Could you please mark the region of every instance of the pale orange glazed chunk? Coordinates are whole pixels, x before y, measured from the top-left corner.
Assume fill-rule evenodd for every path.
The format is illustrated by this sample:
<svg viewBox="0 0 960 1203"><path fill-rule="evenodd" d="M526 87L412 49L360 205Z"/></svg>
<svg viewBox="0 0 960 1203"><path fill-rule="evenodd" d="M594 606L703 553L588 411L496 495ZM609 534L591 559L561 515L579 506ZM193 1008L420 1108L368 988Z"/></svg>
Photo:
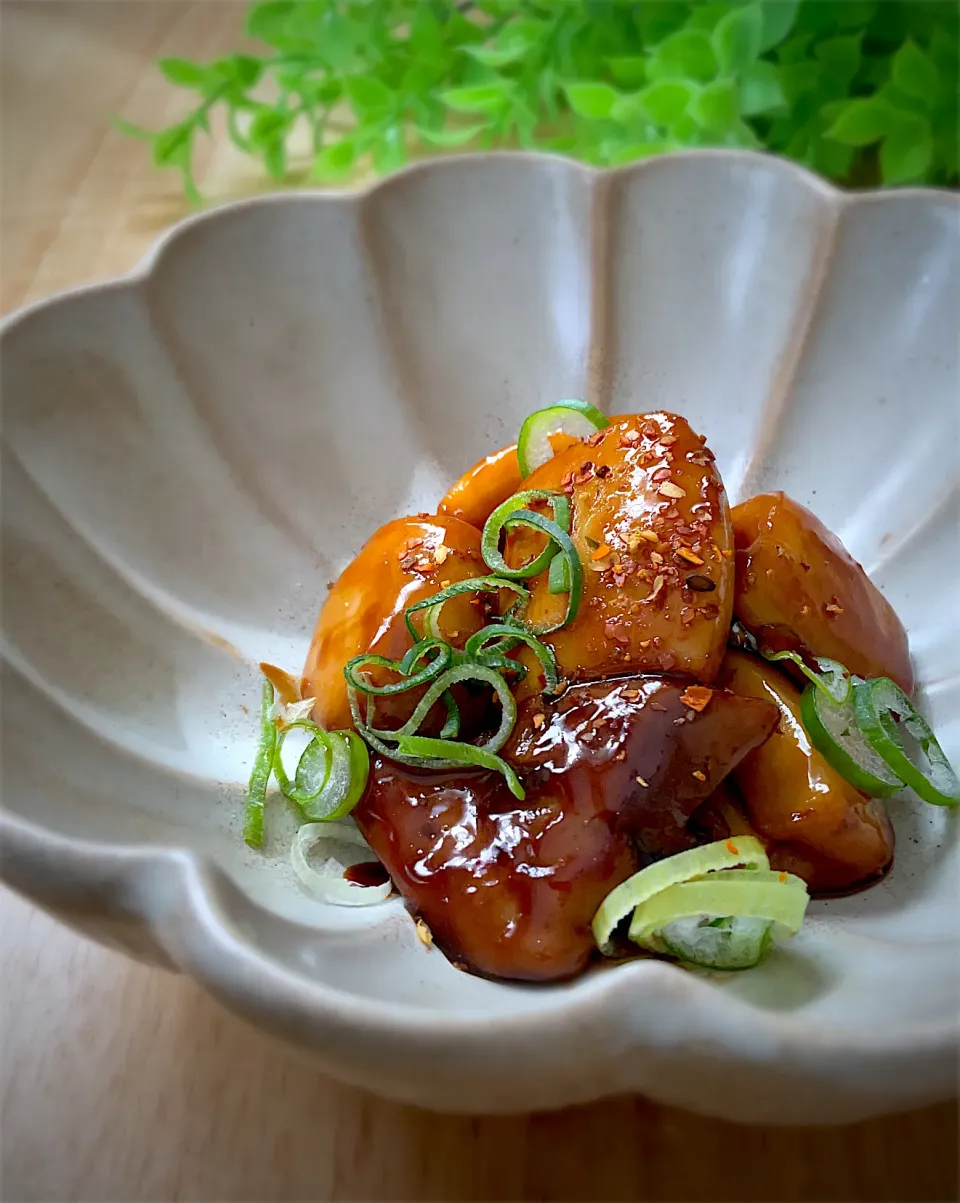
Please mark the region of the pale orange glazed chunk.
<svg viewBox="0 0 960 1203"><path fill-rule="evenodd" d="M441 501L437 510L437 514L456 517L481 529L492 511L499 505L522 488L522 480L517 455L517 444L514 443L482 459L464 474L450 489Z"/></svg>
<svg viewBox="0 0 960 1203"><path fill-rule="evenodd" d="M413 643L403 617L406 608L457 581L487 574L480 552L480 532L468 524L447 515L398 518L378 530L341 574L321 610L303 673L303 697L317 697L313 718L329 730L352 726L342 667L355 656L370 652L398 661ZM484 623L483 613L471 593L450 598L441 614L441 632L447 640L458 647ZM391 714L406 718L420 695L413 691L378 703L378 722Z"/></svg>
<svg viewBox="0 0 960 1203"><path fill-rule="evenodd" d="M734 572L732 529L724 490L711 453L683 418L665 412L625 417L549 461L524 481L524 489L561 490L570 496L573 510L571 534L583 565L584 587L580 612L572 624L545 637L555 650L560 670L570 679L586 680L629 672L685 673L707 683L716 676L727 639L732 611ZM529 583L533 594L524 618L537 624L561 621L566 610L566 594L550 594L545 576ZM540 546L538 533L523 528L510 531L504 555L510 565L527 561Z"/></svg>
<svg viewBox="0 0 960 1203"><path fill-rule="evenodd" d="M906 632L891 606L836 537L808 510L780 492L753 497L733 509L737 573L734 609L737 618L763 644L775 650L791 649L838 660L854 673L864 677L890 676L909 694L914 682Z"/></svg>
<svg viewBox="0 0 960 1203"><path fill-rule="evenodd" d="M788 869L805 878L813 891L846 891L884 873L893 855L893 832L881 801L863 796L812 747L801 720L799 690L772 666L741 653L729 652L724 661L720 679L725 686L741 696L771 701L780 709L779 727L761 746L749 753L733 773L750 819L758 834L773 845L769 850L773 867Z"/></svg>

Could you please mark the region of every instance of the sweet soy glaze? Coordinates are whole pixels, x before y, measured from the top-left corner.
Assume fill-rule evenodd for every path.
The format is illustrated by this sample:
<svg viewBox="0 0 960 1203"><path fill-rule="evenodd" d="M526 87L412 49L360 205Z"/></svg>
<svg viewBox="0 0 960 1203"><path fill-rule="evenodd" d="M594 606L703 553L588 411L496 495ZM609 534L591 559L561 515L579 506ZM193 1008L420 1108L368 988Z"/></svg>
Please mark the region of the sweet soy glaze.
<svg viewBox="0 0 960 1203"><path fill-rule="evenodd" d="M551 589L546 572L522 582L529 592L523 619L542 628L562 680L554 692L545 691L542 665L528 646L510 647L510 660L526 667L526 677L511 682L518 707L515 726L499 754L521 781L525 798L514 797L504 773L482 768L414 768L373 749L368 783L352 815L381 864L354 865L346 875L359 885L382 884L387 876L455 965L488 976L543 982L573 976L596 954L590 923L606 894L645 865L708 841L752 833L765 843L772 866L800 875L814 892L858 889L886 872L893 854L893 834L881 802L859 792L826 762L804 733L793 669L729 647L733 619L768 649L789 648L913 685L903 626L861 568L811 513L780 493L753 498L731 511L711 451L683 418L663 412L620 417L587 438L551 438L553 456L522 480L514 444L484 458L449 489L436 514L397 519L376 532L335 584L323 606L304 673L304 695L318 698L313 718L328 726L351 726L342 671L348 660L372 651L398 661L413 643L403 617L407 607L468 578L486 576L480 533L492 510L521 490L544 490L570 499L569 534L583 573L582 599L576 617L562 625L568 595ZM508 611L517 597L496 592L453 597L441 610L439 635L454 649ZM499 709L488 689L461 685L462 740L477 742L498 724ZM508 565L523 565L547 545L547 536L529 526L511 526L498 544ZM427 686L377 702L385 727L406 723Z"/></svg>

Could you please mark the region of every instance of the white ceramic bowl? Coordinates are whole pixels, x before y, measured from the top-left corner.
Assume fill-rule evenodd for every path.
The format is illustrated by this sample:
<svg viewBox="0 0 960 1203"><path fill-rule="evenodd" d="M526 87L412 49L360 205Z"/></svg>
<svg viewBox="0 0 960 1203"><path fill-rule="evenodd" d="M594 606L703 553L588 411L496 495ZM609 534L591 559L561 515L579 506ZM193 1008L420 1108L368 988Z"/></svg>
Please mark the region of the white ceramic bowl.
<svg viewBox="0 0 960 1203"><path fill-rule="evenodd" d="M960 760L960 643L957 638L957 368L960 259L957 197L932 191L845 196L785 162L737 152L673 155L607 176L552 158L489 155L421 165L361 195L292 194L233 205L182 223L130 277L48 301L8 320L3 331L3 614L5 630L3 878L78 930L193 976L236 1012L310 1049L328 1072L387 1095L437 1108L476 1111L554 1107L626 1090L739 1120L836 1122L934 1099L956 1087L960 955L956 816L907 798L890 805L898 837L895 869L879 887L846 900L814 903L802 936L758 970L714 981L653 960L598 969L569 984L540 989L478 980L421 945L398 900L365 912L327 907L300 894L288 866L289 819L275 806L265 855L248 851L239 837L242 794L255 742L258 659L299 668L324 587L383 520L433 506L451 481L481 455L513 439L525 413L559 397L584 395L613 413L665 408L685 414L715 450L732 500L779 486L816 511L866 566L907 623L928 709L954 763Z"/></svg>

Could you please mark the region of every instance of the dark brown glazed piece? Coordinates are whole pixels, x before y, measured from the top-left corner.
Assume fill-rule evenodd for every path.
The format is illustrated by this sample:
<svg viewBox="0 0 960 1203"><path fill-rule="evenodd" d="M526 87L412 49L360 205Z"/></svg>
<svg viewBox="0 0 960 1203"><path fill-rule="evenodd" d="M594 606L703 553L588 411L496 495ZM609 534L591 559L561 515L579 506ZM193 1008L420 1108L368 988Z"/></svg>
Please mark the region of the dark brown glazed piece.
<svg viewBox="0 0 960 1203"><path fill-rule="evenodd" d="M665 412L622 417L601 432L557 455L522 482L525 489L563 490L572 498L572 537L583 565L584 587L580 612L572 624L545 637L555 650L560 669L571 679L588 680L630 672L687 673L704 682L712 681L719 667L730 626L734 580L732 531L725 493L711 453L683 418ZM567 596L550 594L544 575L529 583L533 593L526 616L535 623L563 620ZM508 535L505 552L508 563L521 564L539 547L539 534L519 527Z"/></svg>
<svg viewBox="0 0 960 1203"><path fill-rule="evenodd" d="M589 923L606 894L645 863L698 843L686 825L691 814L743 756L767 737L777 720L771 704L715 690L702 714L684 705L685 685L658 678L630 678L572 687L549 709L537 697L524 704L504 755L515 764L527 790L522 804L510 794L502 775L485 772L422 772L373 756L367 790L352 815L411 909L425 920L438 944L454 961L484 975L540 981L569 977L583 968L594 947Z"/></svg>
<svg viewBox="0 0 960 1203"><path fill-rule="evenodd" d="M800 717L800 691L774 667L744 653L730 652L724 660L720 679L728 688L745 697L770 700L780 710L777 729L764 744L746 756L733 775L750 821L767 848L773 867L791 871L806 880L812 892L825 893L846 892L879 876L890 866L895 838L881 801L866 797L837 773L811 745Z"/></svg>
<svg viewBox="0 0 960 1203"><path fill-rule="evenodd" d="M835 659L863 678L889 676L909 694L914 683L906 632L891 606L836 537L808 510L779 492L754 497L732 509L736 549L735 615L763 646L776 650L796 650Z"/></svg>
<svg viewBox="0 0 960 1203"><path fill-rule="evenodd" d="M302 697L317 697L313 719L330 730L352 726L343 671L344 664L359 654L371 652L397 661L413 643L403 617L406 608L456 581L487 574L480 552L480 531L452 516L421 516L396 519L378 530L341 574L322 607L303 672ZM441 632L456 647L485 623L483 611L470 593L449 599L441 616ZM378 722L388 726L391 720L406 721L423 690L378 701Z"/></svg>

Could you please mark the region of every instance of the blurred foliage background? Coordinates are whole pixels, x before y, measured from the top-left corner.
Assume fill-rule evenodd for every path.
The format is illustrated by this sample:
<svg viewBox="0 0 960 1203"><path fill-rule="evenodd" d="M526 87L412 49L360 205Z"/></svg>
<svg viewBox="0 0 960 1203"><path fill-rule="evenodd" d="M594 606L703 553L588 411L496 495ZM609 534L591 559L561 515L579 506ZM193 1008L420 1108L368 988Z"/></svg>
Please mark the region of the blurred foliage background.
<svg viewBox="0 0 960 1203"><path fill-rule="evenodd" d="M189 196L199 199L191 171L195 140L209 133L211 114L224 109L230 138L279 181L289 175L291 145L298 138L309 144L309 180L332 183L366 165L383 175L432 150L510 148L540 149L611 167L675 149L708 146L762 149L787 156L844 185L859 186L921 184L956 186L958 179L958 68L960 5L951 0L477 0L258 0L248 9L244 33L265 47L263 55L239 53L207 63L165 58L157 64L170 83L195 95L185 119L156 132L120 122L122 129L149 142L156 165L180 170Z"/></svg>

